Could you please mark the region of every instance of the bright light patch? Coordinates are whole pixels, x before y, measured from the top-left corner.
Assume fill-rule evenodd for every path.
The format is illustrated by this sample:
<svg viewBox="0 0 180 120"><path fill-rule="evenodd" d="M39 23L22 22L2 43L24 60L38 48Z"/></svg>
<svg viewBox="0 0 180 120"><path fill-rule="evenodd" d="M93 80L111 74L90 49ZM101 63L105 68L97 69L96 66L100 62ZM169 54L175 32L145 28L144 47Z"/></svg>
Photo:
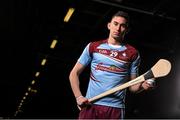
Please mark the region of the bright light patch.
<svg viewBox="0 0 180 120"><path fill-rule="evenodd" d="M54 49L57 43L57 40L53 40L50 47L52 49Z"/></svg>
<svg viewBox="0 0 180 120"><path fill-rule="evenodd" d="M46 59L43 59L41 63L42 66L44 66L46 62Z"/></svg>
<svg viewBox="0 0 180 120"><path fill-rule="evenodd" d="M70 19L75 9L73 8L69 8L69 9L65 17L64 18L64 22L68 22Z"/></svg>

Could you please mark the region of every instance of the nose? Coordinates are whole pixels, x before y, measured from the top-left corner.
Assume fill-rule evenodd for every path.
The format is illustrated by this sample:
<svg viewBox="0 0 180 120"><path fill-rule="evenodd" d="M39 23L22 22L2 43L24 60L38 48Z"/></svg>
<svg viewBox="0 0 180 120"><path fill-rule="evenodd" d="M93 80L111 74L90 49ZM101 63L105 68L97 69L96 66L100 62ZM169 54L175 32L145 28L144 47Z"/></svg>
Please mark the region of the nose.
<svg viewBox="0 0 180 120"><path fill-rule="evenodd" d="M121 32L122 28L121 24L120 26L119 24L116 28L117 31Z"/></svg>
<svg viewBox="0 0 180 120"><path fill-rule="evenodd" d="M120 32L122 32L126 30L126 26L121 24L117 26L117 30Z"/></svg>

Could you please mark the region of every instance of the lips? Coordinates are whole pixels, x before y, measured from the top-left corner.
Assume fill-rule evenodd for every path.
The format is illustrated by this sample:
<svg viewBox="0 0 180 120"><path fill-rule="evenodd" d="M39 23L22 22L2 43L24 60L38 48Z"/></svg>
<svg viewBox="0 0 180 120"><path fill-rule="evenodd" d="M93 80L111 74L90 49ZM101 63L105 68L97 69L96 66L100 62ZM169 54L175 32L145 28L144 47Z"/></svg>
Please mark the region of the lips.
<svg viewBox="0 0 180 120"><path fill-rule="evenodd" d="M120 33L118 32L113 32L114 35L119 36L120 36Z"/></svg>
<svg viewBox="0 0 180 120"><path fill-rule="evenodd" d="M112 32L115 34L120 34L120 32Z"/></svg>

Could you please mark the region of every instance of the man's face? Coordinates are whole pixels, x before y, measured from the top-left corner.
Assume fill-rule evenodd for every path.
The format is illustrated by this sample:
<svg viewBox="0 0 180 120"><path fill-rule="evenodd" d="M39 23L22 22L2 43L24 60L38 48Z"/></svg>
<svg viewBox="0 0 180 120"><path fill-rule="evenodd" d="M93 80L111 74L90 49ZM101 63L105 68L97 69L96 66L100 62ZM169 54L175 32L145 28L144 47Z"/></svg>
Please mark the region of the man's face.
<svg viewBox="0 0 180 120"><path fill-rule="evenodd" d="M127 29L127 20L123 17L119 16L115 16L114 19L113 17L110 23L108 23L108 28L110 31L110 37L111 37L117 40L117 39L121 39L124 35Z"/></svg>

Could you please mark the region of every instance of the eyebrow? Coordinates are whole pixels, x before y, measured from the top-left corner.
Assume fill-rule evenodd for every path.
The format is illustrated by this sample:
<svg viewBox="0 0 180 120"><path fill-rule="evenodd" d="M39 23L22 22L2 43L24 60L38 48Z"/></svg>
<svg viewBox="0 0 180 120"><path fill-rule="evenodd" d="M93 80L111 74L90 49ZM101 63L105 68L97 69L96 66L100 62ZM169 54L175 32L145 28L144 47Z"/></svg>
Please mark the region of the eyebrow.
<svg viewBox="0 0 180 120"><path fill-rule="evenodd" d="M120 24L124 25L127 25L127 22L123 23ZM120 22L114 21L112 22L114 23L118 23Z"/></svg>

